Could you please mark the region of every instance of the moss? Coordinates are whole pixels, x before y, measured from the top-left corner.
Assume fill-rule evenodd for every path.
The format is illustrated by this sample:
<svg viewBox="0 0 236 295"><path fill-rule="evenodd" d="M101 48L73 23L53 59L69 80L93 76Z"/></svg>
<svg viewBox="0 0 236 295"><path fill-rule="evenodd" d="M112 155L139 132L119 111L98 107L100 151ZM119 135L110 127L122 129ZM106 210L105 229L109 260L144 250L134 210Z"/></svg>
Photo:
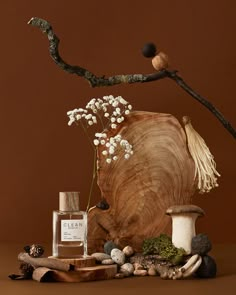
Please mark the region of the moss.
<svg viewBox="0 0 236 295"><path fill-rule="evenodd" d="M177 248L173 245L170 237L164 234L161 234L160 236L147 239L144 240L143 245L143 254L146 255L155 254L159 255L164 259L165 259L175 265L181 264L183 261L184 255L187 255L186 254L185 250L181 248Z"/></svg>

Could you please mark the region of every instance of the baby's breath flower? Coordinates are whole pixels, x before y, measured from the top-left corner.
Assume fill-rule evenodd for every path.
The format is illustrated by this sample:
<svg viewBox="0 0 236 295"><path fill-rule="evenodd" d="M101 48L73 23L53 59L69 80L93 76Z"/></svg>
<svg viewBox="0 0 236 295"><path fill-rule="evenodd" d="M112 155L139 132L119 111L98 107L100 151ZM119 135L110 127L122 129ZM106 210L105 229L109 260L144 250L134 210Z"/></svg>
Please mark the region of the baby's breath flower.
<svg viewBox="0 0 236 295"><path fill-rule="evenodd" d="M93 140L95 146L98 146L99 144L99 140L95 139L94 138L94 142Z"/></svg>
<svg viewBox="0 0 236 295"><path fill-rule="evenodd" d="M103 150L105 151L102 151L102 153L104 156L108 154L107 150Z"/></svg>
<svg viewBox="0 0 236 295"><path fill-rule="evenodd" d="M104 139L100 141L101 146L102 145L105 145L106 141Z"/></svg>
<svg viewBox="0 0 236 295"><path fill-rule="evenodd" d="M106 161L109 165L110 164L112 160L110 159L112 158L107 158Z"/></svg>
<svg viewBox="0 0 236 295"><path fill-rule="evenodd" d="M130 158L130 154L125 154L124 158L125 156L125 159L129 159Z"/></svg>
<svg viewBox="0 0 236 295"><path fill-rule="evenodd" d="M108 118L110 115L110 114L106 112L104 115L104 117Z"/></svg>
<svg viewBox="0 0 236 295"><path fill-rule="evenodd" d="M116 156L114 156L113 159L115 161L119 158Z"/></svg>
<svg viewBox="0 0 236 295"><path fill-rule="evenodd" d="M112 117L111 117L110 121L113 123L116 122L116 118Z"/></svg>
<svg viewBox="0 0 236 295"><path fill-rule="evenodd" d="M114 129L117 127L117 124L111 124L111 128Z"/></svg>
<svg viewBox="0 0 236 295"><path fill-rule="evenodd" d="M125 110L125 115L127 115L131 112L129 110Z"/></svg>

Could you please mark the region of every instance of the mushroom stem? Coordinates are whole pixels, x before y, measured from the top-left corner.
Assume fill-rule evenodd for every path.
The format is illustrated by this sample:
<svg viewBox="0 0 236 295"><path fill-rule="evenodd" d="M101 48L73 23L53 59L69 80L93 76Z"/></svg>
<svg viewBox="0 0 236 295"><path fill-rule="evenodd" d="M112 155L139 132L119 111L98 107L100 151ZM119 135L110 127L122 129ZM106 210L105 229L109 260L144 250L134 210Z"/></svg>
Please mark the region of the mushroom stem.
<svg viewBox="0 0 236 295"><path fill-rule="evenodd" d="M191 253L191 243L192 237L196 236L195 227L195 222L199 214L195 213L185 213L187 214L179 215L172 215L172 242L176 248L182 248L186 251L187 255Z"/></svg>
<svg viewBox="0 0 236 295"><path fill-rule="evenodd" d="M198 216L202 216L204 215L204 211L200 208L198 206L192 205L177 205L171 207L167 209L166 214L170 215L172 218L172 242L176 248L182 248L186 251L186 255L191 253L191 244L192 238L196 235L195 228L195 223Z"/></svg>

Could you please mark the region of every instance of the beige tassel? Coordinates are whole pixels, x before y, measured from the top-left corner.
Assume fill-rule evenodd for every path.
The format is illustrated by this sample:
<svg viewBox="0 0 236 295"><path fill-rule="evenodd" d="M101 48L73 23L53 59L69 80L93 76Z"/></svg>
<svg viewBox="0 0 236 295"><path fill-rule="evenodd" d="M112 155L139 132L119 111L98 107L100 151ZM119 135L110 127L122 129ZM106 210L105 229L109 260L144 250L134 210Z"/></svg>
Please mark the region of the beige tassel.
<svg viewBox="0 0 236 295"><path fill-rule="evenodd" d="M216 164L214 158L206 144L204 140L195 130L192 125L189 117L185 116L183 120L187 137L188 148L191 155L194 161L195 165L195 180L197 177L198 184L198 188L201 194L202 193L208 192L213 188L218 186L217 179L220 175L216 169Z"/></svg>

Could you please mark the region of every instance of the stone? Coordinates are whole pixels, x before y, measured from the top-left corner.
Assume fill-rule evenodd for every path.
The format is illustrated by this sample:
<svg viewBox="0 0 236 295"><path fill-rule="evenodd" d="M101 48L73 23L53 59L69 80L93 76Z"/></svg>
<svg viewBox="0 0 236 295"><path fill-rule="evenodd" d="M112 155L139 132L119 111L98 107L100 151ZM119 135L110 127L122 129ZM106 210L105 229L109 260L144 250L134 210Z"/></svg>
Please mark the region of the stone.
<svg viewBox="0 0 236 295"><path fill-rule="evenodd" d="M124 254L128 257L132 256L134 253L134 251L132 247L130 246L126 246L123 250Z"/></svg>
<svg viewBox="0 0 236 295"><path fill-rule="evenodd" d="M144 269L142 265L139 263L133 263L134 269L137 270L143 270Z"/></svg>
<svg viewBox="0 0 236 295"><path fill-rule="evenodd" d="M109 255L111 255L111 253L112 249L117 248L118 250L118 246L112 241L107 241L104 245L104 252Z"/></svg>
<svg viewBox="0 0 236 295"><path fill-rule="evenodd" d="M125 254L120 250L116 248L115 248L113 249L112 249L111 253L111 257L113 261L119 265L123 265L125 262Z"/></svg>
<svg viewBox="0 0 236 295"><path fill-rule="evenodd" d="M125 274L125 276L129 276L133 274L134 270L134 266L130 263L126 263L122 265L120 269L120 272Z"/></svg>
<svg viewBox="0 0 236 295"><path fill-rule="evenodd" d="M121 279L125 277L124 273L117 273L114 278L119 279Z"/></svg>
<svg viewBox="0 0 236 295"><path fill-rule="evenodd" d="M104 265L110 265L116 263L110 258L108 259L101 260L103 261L101 263Z"/></svg>
<svg viewBox="0 0 236 295"><path fill-rule="evenodd" d="M151 276L156 276L157 274L157 272L154 266L151 266L148 270L148 275Z"/></svg>
<svg viewBox="0 0 236 295"><path fill-rule="evenodd" d="M191 253L192 255L197 254L201 255L201 256L205 255L212 249L212 245L211 242L206 234L198 234L192 238L191 247Z"/></svg>
<svg viewBox="0 0 236 295"><path fill-rule="evenodd" d="M102 262L104 260L112 258L110 256L110 255L104 253L96 252L98 253L94 253L90 255L95 258L97 262Z"/></svg>
<svg viewBox="0 0 236 295"><path fill-rule="evenodd" d="M215 260L211 257L207 255L206 255L202 257L202 262L200 266L196 272L196 275L201 278L214 278L216 276L217 270L217 266Z"/></svg>
<svg viewBox="0 0 236 295"><path fill-rule="evenodd" d="M148 272L146 271L148 270L136 270L133 272L134 276L146 276Z"/></svg>

